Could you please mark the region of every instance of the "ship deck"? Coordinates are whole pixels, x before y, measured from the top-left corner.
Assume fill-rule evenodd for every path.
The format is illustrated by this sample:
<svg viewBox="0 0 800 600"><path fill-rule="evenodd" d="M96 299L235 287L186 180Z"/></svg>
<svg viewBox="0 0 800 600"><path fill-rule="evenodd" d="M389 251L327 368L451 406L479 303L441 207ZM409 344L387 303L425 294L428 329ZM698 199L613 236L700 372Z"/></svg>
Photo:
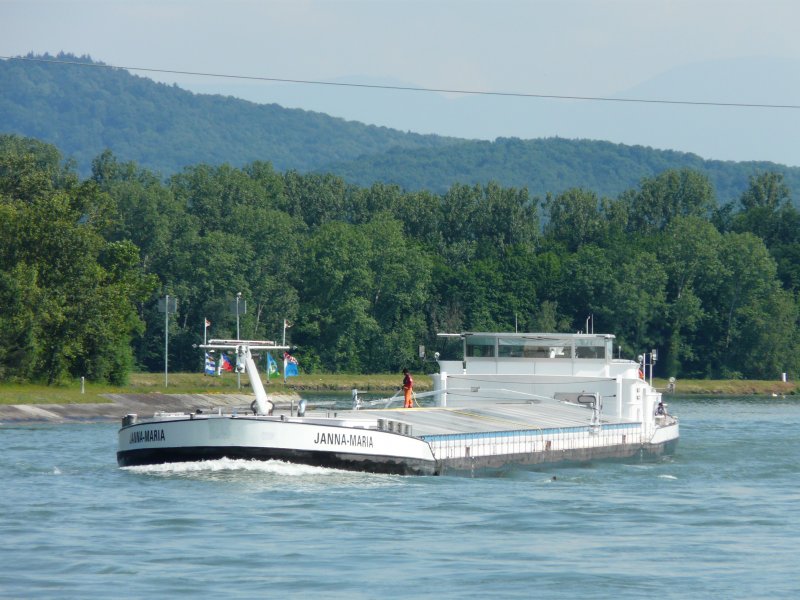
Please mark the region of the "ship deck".
<svg viewBox="0 0 800 600"><path fill-rule="evenodd" d="M355 418L374 417L380 419L387 419L410 425L415 437L486 432L585 427L592 425L592 410L586 407L557 402L511 402L486 404L478 403L447 407L371 409L347 412L345 416ZM601 424L632 424L631 421L606 417L601 415ZM343 413L339 412L338 417L344 417Z"/></svg>

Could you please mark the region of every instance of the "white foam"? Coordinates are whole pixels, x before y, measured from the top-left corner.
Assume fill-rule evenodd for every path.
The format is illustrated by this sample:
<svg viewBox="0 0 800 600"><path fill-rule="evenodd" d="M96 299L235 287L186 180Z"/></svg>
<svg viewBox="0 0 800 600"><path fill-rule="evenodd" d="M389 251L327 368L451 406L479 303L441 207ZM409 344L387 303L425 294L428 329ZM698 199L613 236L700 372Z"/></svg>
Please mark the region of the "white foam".
<svg viewBox="0 0 800 600"><path fill-rule="evenodd" d="M147 474L160 474L207 473L231 471L258 472L285 476L297 476L338 474L342 471L320 467L290 463L276 460L266 461L222 458L217 460L171 463L125 467L123 469L131 472Z"/></svg>
<svg viewBox="0 0 800 600"><path fill-rule="evenodd" d="M249 487L270 489L288 485L294 489L311 489L320 486L325 489L338 486L367 488L402 485L406 485L408 478L397 476L350 471L291 463L275 460L268 461L236 459L221 459L217 460L125 467L121 470L140 475L155 477L180 477L232 481L246 481Z"/></svg>
<svg viewBox="0 0 800 600"><path fill-rule="evenodd" d="M665 474L663 475L659 475L658 478L674 480L675 480L679 479L677 477L672 475Z"/></svg>

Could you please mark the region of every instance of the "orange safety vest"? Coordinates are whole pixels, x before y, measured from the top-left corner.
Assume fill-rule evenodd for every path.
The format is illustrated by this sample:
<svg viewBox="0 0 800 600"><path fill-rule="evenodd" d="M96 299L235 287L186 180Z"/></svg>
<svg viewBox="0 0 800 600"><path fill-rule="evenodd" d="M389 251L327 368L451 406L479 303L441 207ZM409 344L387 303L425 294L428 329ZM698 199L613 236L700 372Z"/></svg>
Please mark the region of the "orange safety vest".
<svg viewBox="0 0 800 600"><path fill-rule="evenodd" d="M404 408L412 408L413 406L412 392L413 384L413 379L410 374L406 374L403 381L404 397Z"/></svg>

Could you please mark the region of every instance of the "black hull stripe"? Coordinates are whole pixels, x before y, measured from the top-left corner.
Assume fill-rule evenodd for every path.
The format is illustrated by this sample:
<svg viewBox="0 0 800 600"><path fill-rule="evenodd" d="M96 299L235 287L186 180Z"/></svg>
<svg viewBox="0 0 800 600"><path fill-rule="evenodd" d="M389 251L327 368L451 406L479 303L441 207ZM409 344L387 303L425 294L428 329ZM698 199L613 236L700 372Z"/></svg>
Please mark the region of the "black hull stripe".
<svg viewBox="0 0 800 600"><path fill-rule="evenodd" d="M223 458L253 460L280 460L293 463L347 470L403 475L438 475L437 464L433 461L397 457L331 452L298 450L274 448L206 446L208 447L182 447L141 449L116 452L119 466L134 466L209 460L217 460Z"/></svg>

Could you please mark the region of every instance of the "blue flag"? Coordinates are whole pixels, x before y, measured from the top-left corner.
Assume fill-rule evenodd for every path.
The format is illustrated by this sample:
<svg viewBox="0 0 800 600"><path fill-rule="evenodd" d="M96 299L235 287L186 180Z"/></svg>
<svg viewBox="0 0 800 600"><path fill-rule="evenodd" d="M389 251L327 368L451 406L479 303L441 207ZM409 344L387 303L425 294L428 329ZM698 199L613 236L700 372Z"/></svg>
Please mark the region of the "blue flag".
<svg viewBox="0 0 800 600"><path fill-rule="evenodd" d="M205 353L205 375L215 375L216 371L216 365L214 359L207 353Z"/></svg>
<svg viewBox="0 0 800 600"><path fill-rule="evenodd" d="M267 354L267 374L268 378L272 378L279 377L278 365L269 352Z"/></svg>
<svg viewBox="0 0 800 600"><path fill-rule="evenodd" d="M299 376L298 366L299 366L297 359L292 356L286 352L284 352L284 377Z"/></svg>

